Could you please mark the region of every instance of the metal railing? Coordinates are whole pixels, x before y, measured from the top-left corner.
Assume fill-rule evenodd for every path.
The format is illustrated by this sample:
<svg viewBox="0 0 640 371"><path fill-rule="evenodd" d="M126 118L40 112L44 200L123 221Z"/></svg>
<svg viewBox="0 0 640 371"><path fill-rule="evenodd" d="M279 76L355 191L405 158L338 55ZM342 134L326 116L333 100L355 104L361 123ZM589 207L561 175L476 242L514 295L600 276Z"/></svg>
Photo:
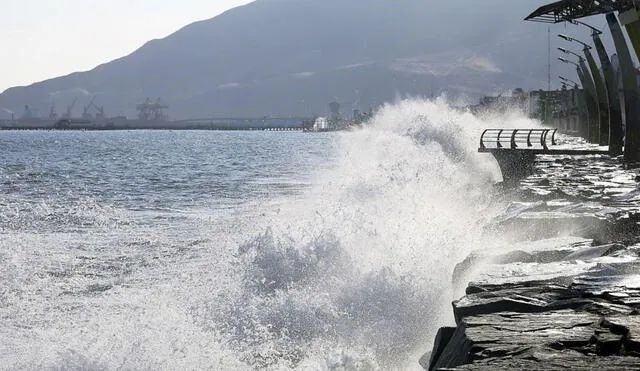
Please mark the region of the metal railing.
<svg viewBox="0 0 640 371"><path fill-rule="evenodd" d="M501 149L514 149L541 148L548 151L548 142L549 134L551 134L551 145L556 145L555 136L557 129L486 129L482 134L480 141L480 149L492 148Z"/></svg>

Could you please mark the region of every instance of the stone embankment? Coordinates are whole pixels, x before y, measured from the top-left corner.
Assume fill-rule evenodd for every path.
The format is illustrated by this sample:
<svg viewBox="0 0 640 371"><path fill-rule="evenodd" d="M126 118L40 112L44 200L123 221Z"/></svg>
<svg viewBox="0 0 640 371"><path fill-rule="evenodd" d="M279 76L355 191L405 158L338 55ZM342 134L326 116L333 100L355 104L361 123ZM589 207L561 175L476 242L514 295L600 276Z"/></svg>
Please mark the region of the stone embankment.
<svg viewBox="0 0 640 371"><path fill-rule="evenodd" d="M432 350L420 359L420 364L428 370L489 370L512 369L545 370L564 369L587 370L627 370L640 368L640 181L635 170L625 170L619 160L596 156L564 157L543 157L536 165L536 174L522 181L519 188L507 196L516 200L488 227L491 233L511 241L508 248L488 249L474 253L456 267L453 284L466 285L465 296L453 302L455 326L440 328Z"/></svg>

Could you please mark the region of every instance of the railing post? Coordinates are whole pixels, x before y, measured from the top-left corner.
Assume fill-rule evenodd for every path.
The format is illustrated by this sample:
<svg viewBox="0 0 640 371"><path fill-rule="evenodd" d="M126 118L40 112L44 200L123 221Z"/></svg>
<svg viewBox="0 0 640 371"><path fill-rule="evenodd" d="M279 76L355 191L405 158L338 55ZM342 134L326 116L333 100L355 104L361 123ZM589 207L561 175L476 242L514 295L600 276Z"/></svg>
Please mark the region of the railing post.
<svg viewBox="0 0 640 371"><path fill-rule="evenodd" d="M516 135L518 131L518 129L514 129L512 134L511 137L510 143L511 149L516 149L517 147L515 139Z"/></svg>
<svg viewBox="0 0 640 371"><path fill-rule="evenodd" d="M546 133L550 132L549 131L549 129L543 129L541 133L540 139L541 145L542 145L544 150L548 150L548 146L546 144Z"/></svg>
<svg viewBox="0 0 640 371"><path fill-rule="evenodd" d="M484 137L487 132L488 130L489 132L489 129L485 129L482 134L480 140L480 148L484 149L485 148L486 148L484 144Z"/></svg>

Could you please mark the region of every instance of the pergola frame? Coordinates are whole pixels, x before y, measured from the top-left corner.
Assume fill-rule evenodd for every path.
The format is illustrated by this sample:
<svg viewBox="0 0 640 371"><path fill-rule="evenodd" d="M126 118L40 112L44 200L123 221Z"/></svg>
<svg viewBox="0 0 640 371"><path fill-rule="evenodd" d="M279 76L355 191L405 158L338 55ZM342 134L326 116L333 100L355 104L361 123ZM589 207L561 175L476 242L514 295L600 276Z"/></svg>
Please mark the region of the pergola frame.
<svg viewBox="0 0 640 371"><path fill-rule="evenodd" d="M552 23L558 23L610 12L615 11L622 12L634 8L636 2L640 3L638 0L562 0L540 7L524 19L535 22Z"/></svg>

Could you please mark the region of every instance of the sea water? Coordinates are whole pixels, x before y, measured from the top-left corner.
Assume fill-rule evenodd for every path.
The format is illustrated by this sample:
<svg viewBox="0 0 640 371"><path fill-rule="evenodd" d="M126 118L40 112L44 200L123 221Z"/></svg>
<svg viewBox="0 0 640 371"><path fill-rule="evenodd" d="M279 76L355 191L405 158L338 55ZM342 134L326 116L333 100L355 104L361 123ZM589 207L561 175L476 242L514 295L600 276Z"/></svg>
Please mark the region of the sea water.
<svg viewBox="0 0 640 371"><path fill-rule="evenodd" d="M476 153L481 130L488 127L529 127L535 124L515 114L481 118L437 100L407 100L385 106L359 130L330 133L175 131L32 131L0 132L0 369L208 369L225 370L264 369L355 370L417 368L419 356L430 349L436 329L450 323L450 302L455 296L450 279L454 266L472 250L494 242L483 227L499 209L494 184L501 176L490 156Z"/></svg>

